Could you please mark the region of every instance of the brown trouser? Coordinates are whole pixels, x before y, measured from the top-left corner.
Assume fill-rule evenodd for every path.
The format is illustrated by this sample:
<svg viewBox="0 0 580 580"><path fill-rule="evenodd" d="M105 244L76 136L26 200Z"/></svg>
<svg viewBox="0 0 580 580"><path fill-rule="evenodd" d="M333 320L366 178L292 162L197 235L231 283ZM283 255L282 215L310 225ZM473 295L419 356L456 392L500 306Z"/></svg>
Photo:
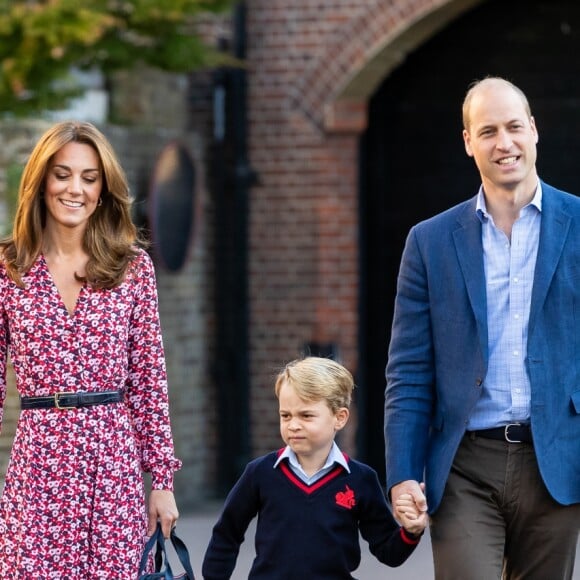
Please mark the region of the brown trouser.
<svg viewBox="0 0 580 580"><path fill-rule="evenodd" d="M436 580L564 580L572 578L580 524L580 504L562 506L554 501L545 488L538 469L533 445L524 443L514 444L466 435L461 443L453 464L441 505L431 519L431 532Z"/></svg>

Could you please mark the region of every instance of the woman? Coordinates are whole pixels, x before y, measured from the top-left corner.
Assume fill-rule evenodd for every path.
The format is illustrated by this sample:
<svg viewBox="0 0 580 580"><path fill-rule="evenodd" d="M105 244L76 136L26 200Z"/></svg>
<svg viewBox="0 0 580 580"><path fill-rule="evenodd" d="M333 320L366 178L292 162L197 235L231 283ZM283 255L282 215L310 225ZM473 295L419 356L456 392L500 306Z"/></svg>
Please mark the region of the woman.
<svg viewBox="0 0 580 580"><path fill-rule="evenodd" d="M0 506L0 578L136 578L145 535L152 533L159 520L167 537L178 516L172 489L174 472L181 466L174 453L168 410L166 374L158 311L154 270L150 259L141 246L130 216L130 199L126 178L110 144L90 123L62 122L49 129L36 144L23 173L12 237L0 243L0 399L3 403L6 391L6 357L11 356L22 407ZM151 490L146 511L142 471L151 473Z"/></svg>

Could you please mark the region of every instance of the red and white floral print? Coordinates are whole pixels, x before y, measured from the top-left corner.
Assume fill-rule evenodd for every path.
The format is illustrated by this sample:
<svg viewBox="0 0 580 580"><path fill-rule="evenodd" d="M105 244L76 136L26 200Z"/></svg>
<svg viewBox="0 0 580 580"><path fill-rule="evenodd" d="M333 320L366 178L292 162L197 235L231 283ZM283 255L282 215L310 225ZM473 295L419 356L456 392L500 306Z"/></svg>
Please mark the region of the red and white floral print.
<svg viewBox="0 0 580 580"><path fill-rule="evenodd" d="M174 472L182 464L175 458L169 418L166 373L158 312L154 268L148 255L141 250L122 285L112 290L98 290L85 285L81 290L73 316L65 308L42 255L24 278L25 288L16 287L0 264L0 402L4 401L6 390L6 359L9 354L16 374L17 387L21 396L45 396L60 392L126 390L125 402L77 409L37 409L21 411L0 506L0 576L1 580L136 578L146 530L146 512L142 472L151 472L153 489L172 489Z"/></svg>

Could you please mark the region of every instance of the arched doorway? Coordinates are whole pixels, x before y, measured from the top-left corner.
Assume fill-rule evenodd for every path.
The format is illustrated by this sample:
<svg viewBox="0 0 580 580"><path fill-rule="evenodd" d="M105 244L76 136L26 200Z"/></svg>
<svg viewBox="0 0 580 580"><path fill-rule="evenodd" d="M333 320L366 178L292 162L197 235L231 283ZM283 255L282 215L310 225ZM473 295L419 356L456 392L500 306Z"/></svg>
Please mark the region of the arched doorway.
<svg viewBox="0 0 580 580"><path fill-rule="evenodd" d="M370 99L368 129L361 138L360 153L361 288L360 293L360 382L365 394L360 428L364 458L382 475L384 471L383 440L383 405L384 375L398 268L405 237L411 225L474 195L479 185L479 179L472 161L465 153L461 136L461 103L469 82L487 75L500 75L512 80L525 91L530 101L540 134L538 167L541 177L553 185L576 193L580 192L580 75L580 60L571 58L580 49L580 6L573 0L519 0L507 3L491 0L465 14L410 55L402 66L391 73Z"/></svg>

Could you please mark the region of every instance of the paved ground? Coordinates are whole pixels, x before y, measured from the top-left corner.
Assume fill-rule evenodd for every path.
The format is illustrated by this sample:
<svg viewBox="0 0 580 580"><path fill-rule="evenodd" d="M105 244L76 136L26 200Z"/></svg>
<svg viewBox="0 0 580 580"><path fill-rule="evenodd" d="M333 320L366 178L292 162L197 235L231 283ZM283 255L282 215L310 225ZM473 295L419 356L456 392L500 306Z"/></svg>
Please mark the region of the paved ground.
<svg viewBox="0 0 580 580"><path fill-rule="evenodd" d="M430 549L429 536L426 534L416 551L406 563L400 568L388 568L378 562L368 551L366 542L361 541L362 560L361 565L355 573L355 577L360 580L374 580L385 578L392 580L431 580L433 576L433 568ZM201 564L204 552L210 537L212 528L218 516L220 505L214 505L194 513L182 515L177 525L177 533L187 544L196 576L196 580L201 580ZM247 576L254 555L253 550L253 526L246 535L246 540L242 546L235 572L231 580L247 580ZM572 580L580 580L580 547L579 545L577 569Z"/></svg>

